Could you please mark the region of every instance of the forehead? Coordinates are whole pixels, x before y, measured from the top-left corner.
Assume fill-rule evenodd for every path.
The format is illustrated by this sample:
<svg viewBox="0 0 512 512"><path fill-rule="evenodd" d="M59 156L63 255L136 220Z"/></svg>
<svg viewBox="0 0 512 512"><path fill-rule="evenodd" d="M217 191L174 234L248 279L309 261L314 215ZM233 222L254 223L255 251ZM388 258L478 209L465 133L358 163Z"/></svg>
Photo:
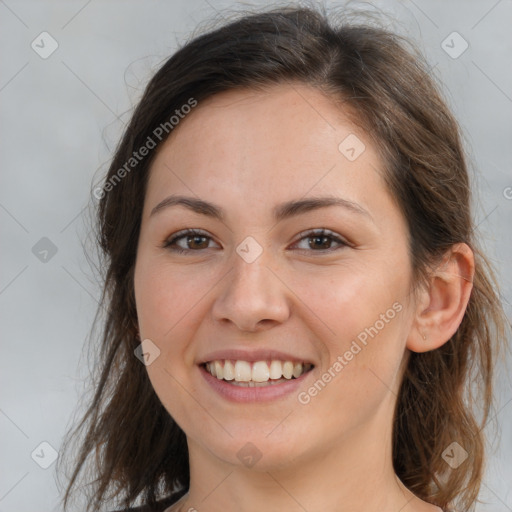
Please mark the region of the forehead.
<svg viewBox="0 0 512 512"><path fill-rule="evenodd" d="M331 144L333 151L338 149L337 141L344 132L350 133L357 132L360 138L367 138L362 130L350 121L349 114L354 115L347 105L342 107L332 98L315 88L302 84L289 84L274 84L259 90L245 88L227 91L212 96L198 103L197 107L181 121L166 142L167 146L176 141L175 146L187 145L192 142L197 146L220 150L216 143L221 139L225 146L243 145L244 141L255 141L266 145L269 150L285 149L289 148L295 151L306 141L308 150L322 141L324 146Z"/></svg>
<svg viewBox="0 0 512 512"><path fill-rule="evenodd" d="M335 101L316 89L302 84L280 84L262 90L242 89L217 94L201 102L180 122L160 149L152 165L147 196L153 203L163 197L167 191L199 195L217 196L221 200L230 197L235 201L250 200L254 204L278 197L282 200L304 196L310 192L315 194L340 192L365 205L376 192L386 193L381 174L382 164L367 135L349 117Z"/></svg>

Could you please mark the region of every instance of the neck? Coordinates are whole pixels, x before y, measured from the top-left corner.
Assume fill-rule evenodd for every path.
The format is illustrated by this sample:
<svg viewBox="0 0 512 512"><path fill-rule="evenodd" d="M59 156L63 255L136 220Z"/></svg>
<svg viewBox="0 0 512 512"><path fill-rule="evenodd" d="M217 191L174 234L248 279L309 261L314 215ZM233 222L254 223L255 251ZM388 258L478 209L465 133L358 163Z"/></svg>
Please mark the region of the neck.
<svg viewBox="0 0 512 512"><path fill-rule="evenodd" d="M189 493L181 510L207 510L213 512L253 512L257 510L282 511L313 512L331 510L339 512L380 512L384 510L430 510L430 508L411 508L408 504L421 501L408 491L396 476L392 466L391 439L391 425L386 433L382 432L382 423L374 422L349 433L323 451L315 450L315 454L307 453L279 464L264 465L264 453L260 462L251 468L226 463L189 439L189 451L191 476Z"/></svg>

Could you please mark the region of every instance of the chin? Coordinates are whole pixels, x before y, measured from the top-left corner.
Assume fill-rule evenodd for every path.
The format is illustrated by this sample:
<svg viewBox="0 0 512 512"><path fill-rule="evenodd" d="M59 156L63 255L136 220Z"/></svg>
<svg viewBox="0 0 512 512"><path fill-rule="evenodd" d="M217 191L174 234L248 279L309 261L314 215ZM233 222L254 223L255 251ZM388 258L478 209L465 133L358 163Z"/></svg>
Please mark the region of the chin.
<svg viewBox="0 0 512 512"><path fill-rule="evenodd" d="M216 457L229 464L255 471L273 471L286 469L292 464L296 464L297 460L306 455L308 449L304 444L304 439L294 439L289 436L273 432L269 436L264 429L254 432L254 428L249 430L236 432L230 431L233 437L225 436L225 442L220 442L218 437L209 441L202 438L201 443Z"/></svg>

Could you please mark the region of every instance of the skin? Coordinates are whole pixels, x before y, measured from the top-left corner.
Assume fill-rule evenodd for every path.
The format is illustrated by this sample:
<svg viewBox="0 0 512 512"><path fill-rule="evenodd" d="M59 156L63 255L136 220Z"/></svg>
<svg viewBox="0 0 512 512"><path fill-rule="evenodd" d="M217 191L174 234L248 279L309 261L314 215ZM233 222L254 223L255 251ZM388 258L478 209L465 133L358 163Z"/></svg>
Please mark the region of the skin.
<svg viewBox="0 0 512 512"><path fill-rule="evenodd" d="M135 271L135 292L141 340L150 339L161 353L147 368L149 378L163 404L187 435L192 479L188 495L166 511L248 511L433 512L441 509L419 499L406 489L393 472L391 444L393 410L407 353L433 350L447 341L460 325L471 291L474 266L472 251L464 244L455 245L426 287L413 296L406 222L385 187L381 174L383 165L368 136L348 120L343 111L319 91L308 86L287 84L269 87L265 92L246 90L224 92L200 103L180 124L159 151L152 166L145 201ZM377 321L397 302L402 308L324 388L306 404L299 403L296 392L269 403L236 404L223 399L204 382L196 363L201 356L217 348L272 348L299 355L316 363L300 388L307 391L346 352L358 335ZM276 223L271 216L272 207L283 202L328 194L343 197L367 210L366 216L335 205L304 213ZM206 217L181 206L171 206L149 216L154 207L170 194L182 194L212 202L226 210L224 221ZM188 227L204 231L209 238L177 242L189 252L180 255L161 245L173 234ZM337 147L350 134L355 134L367 149L352 162ZM264 252L249 264L235 250L248 235L255 239ZM303 236L302 231L327 228L350 245L318 241ZM254 443L262 458L249 469L236 455L247 442Z"/></svg>

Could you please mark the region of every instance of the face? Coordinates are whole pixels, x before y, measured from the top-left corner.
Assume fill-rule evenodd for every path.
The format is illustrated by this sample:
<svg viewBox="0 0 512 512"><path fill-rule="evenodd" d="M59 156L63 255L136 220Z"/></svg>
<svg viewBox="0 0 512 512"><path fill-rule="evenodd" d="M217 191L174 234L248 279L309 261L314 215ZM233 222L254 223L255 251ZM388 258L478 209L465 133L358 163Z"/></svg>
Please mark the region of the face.
<svg viewBox="0 0 512 512"><path fill-rule="evenodd" d="M318 457L371 435L388 436L414 307L410 300L411 274L406 223L384 185L382 174L383 165L368 136L348 120L343 111L319 91L304 85L276 85L263 92L243 90L219 94L199 104L180 124L161 148L151 168L144 208L135 271L135 295L141 338L154 360L145 368L161 402L186 434L190 448L212 460L241 465L254 456L262 469Z"/></svg>

